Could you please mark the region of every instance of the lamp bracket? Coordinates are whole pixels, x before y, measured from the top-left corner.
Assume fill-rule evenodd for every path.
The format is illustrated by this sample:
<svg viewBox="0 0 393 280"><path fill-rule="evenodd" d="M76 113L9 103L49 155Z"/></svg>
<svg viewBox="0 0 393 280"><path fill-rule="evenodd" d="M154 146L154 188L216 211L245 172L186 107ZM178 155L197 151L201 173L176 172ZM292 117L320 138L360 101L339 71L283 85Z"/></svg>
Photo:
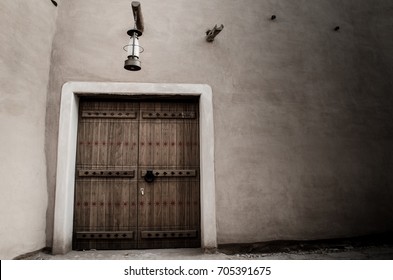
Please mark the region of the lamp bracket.
<svg viewBox="0 0 393 280"><path fill-rule="evenodd" d="M144 30L144 23L141 9L141 5L140 2L136 1L132 1L131 5L133 12L135 22L136 26L136 30L137 29L141 32L145 31Z"/></svg>

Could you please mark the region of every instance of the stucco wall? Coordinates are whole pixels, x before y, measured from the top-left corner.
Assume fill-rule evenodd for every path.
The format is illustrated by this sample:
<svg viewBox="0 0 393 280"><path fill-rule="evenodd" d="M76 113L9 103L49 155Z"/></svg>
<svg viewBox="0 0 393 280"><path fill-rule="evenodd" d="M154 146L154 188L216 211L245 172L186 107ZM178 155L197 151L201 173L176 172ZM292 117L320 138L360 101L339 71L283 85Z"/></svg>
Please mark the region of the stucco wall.
<svg viewBox="0 0 393 280"><path fill-rule="evenodd" d="M0 259L9 259L25 253L44 248L46 239L47 183L45 157L45 125L46 103L52 41L55 28L56 9L50 1L34 0L1 0L0 5L0 121L0 254Z"/></svg>
<svg viewBox="0 0 393 280"><path fill-rule="evenodd" d="M125 32L131 27L132 14L129 1L123 0L71 0L61 2L52 58L46 125L49 200L47 233L49 246L52 233L59 104L62 85L68 81L143 82L172 83L201 83L211 85L214 94L215 152L218 243L251 242L279 239L311 239L350 236L393 230L392 134L392 38L389 34L392 26L392 5L387 1L321 1L261 0L141 1L146 30L139 41L146 51L141 54L142 71L130 73L122 68L126 56L121 47L129 42ZM204 40L205 30L221 23L225 25L224 30L211 45ZM276 20L270 21L271 14L278 16ZM334 32L334 27L340 25L340 31Z"/></svg>

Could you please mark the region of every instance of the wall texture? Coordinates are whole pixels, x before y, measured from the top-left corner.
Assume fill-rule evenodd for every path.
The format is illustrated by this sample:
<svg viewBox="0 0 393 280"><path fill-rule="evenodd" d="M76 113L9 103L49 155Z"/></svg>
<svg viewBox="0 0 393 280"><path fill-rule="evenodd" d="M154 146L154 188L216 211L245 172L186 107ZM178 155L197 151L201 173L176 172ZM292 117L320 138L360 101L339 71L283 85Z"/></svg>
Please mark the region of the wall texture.
<svg viewBox="0 0 393 280"><path fill-rule="evenodd" d="M311 239L353 236L393 230L393 208L392 145L393 127L392 116L393 40L391 35L393 5L391 1L287 0L261 0L141 1L146 30L139 41L146 51L141 54L142 70L138 72L127 72L122 67L126 56L121 47L129 42L125 31L132 26L130 0L70 0L61 2L53 50L46 121L47 168L49 201L47 220L47 242L50 247L53 223L58 118L61 86L68 81L100 81L176 83L207 83L213 88L214 106L218 243L240 243L284 239ZM212 44L203 39L207 29L221 23L225 25L224 30ZM275 21L270 20L271 14L278 16ZM333 31L335 26L341 26L338 32Z"/></svg>
<svg viewBox="0 0 393 280"><path fill-rule="evenodd" d="M0 259L9 259L24 253L44 248L46 237L47 186L45 148L45 125L46 103L50 64L51 49L55 26L56 9L50 1L1 0L0 5L0 61L0 167Z"/></svg>

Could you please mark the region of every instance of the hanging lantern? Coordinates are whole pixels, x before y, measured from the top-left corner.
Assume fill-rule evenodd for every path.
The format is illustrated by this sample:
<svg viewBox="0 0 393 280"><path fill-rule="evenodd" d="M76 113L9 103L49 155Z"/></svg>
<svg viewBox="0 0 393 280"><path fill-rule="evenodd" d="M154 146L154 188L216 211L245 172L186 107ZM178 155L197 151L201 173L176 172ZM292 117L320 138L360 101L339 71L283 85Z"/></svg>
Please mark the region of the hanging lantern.
<svg viewBox="0 0 393 280"><path fill-rule="evenodd" d="M139 45L139 38L142 34L142 32L136 29L132 29L127 32L127 33L130 37L130 39L129 44L123 47L123 49L128 52L127 53L128 58L125 62L124 67L127 70L132 71L136 71L141 70L141 63L139 59L140 52L141 53L142 53L144 49Z"/></svg>
<svg viewBox="0 0 393 280"><path fill-rule="evenodd" d="M130 37L129 44L122 48L127 52L127 60L125 60L124 67L126 70L133 71L137 71L141 70L141 62L139 58L140 53L142 53L144 49L139 45L139 37L141 36L144 29L143 18L141 10L141 4L137 1L133 1L131 4L134 20L134 28L127 31L127 33Z"/></svg>

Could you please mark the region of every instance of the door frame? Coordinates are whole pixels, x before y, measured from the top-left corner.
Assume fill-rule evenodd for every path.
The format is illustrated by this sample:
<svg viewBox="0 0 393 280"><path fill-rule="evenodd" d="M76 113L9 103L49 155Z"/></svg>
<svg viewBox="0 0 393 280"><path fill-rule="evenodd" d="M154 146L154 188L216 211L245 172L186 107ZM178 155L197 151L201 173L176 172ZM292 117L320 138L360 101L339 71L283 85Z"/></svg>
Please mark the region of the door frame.
<svg viewBox="0 0 393 280"><path fill-rule="evenodd" d="M214 147L214 133L213 112L212 91L211 87L205 84L177 84L143 83L69 82L68 82L63 85L61 97L58 140L56 186L55 196L53 241L52 250L53 254L64 254L72 250L73 213L74 208L75 172L79 100L80 96L91 96L124 97L130 96L151 97L190 97L195 96L199 97L199 113L200 169L201 247L208 251L215 250L217 246L216 213L215 188Z"/></svg>

